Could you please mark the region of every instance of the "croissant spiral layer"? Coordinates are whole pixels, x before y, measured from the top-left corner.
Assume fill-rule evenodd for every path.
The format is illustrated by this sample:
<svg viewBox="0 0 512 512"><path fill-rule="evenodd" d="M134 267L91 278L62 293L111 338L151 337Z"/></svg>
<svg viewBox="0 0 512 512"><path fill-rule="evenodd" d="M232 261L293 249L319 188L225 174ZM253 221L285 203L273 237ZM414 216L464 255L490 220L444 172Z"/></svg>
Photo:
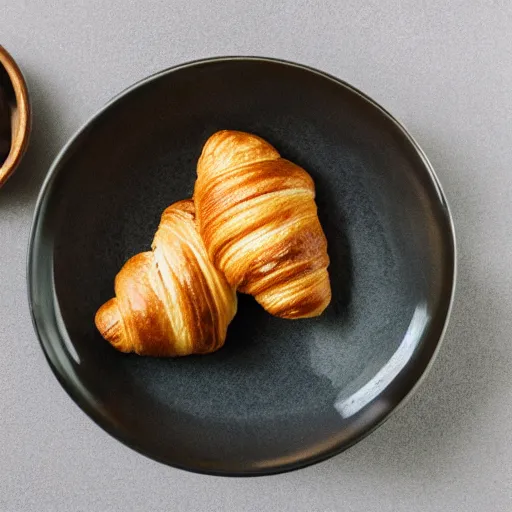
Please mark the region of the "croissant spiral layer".
<svg viewBox="0 0 512 512"><path fill-rule="evenodd" d="M236 311L236 293L223 276L211 263L196 227L193 200L185 200L176 203L165 210L152 244L152 251L140 253L128 260L115 279L115 297L106 302L98 311L95 318L96 325L102 336L120 351L155 356L180 356L213 352L224 344L227 328Z"/></svg>
<svg viewBox="0 0 512 512"><path fill-rule="evenodd" d="M199 230L210 257L216 267L224 273L231 286L251 295L272 315L287 318L313 317L321 314L330 302L331 292L328 271L327 242L317 215L313 180L305 170L280 156L275 148L257 136L242 132L223 130L212 135L206 143L198 163L194 197Z"/></svg>

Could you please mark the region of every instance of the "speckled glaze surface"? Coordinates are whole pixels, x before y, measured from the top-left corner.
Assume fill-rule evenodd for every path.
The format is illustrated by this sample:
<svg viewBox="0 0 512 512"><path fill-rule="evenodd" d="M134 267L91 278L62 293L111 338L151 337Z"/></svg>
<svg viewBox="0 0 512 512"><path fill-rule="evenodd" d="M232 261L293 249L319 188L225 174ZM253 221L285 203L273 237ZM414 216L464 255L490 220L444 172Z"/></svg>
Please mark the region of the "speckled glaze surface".
<svg viewBox="0 0 512 512"><path fill-rule="evenodd" d="M32 232L28 266L29 297L35 327L49 362L62 385L83 410L109 433L147 456L180 468L221 475L259 475L294 469L329 457L361 439L380 423L403 401L424 373L436 352L449 314L455 279L455 242L449 211L436 179L421 150L397 122L371 100L348 85L319 72L290 63L256 58L226 58L201 61L168 70L142 81L117 97L79 131L57 158L40 193ZM287 158L306 168L315 180L319 214L329 245L332 303L320 318L292 322L271 317L250 297L240 296L238 313L230 327L225 347L213 355L171 359L152 359L118 353L97 334L93 320L97 308L113 294L113 278L128 257L149 247L163 208L192 194L196 162L205 140L219 128L253 132L267 139Z"/></svg>

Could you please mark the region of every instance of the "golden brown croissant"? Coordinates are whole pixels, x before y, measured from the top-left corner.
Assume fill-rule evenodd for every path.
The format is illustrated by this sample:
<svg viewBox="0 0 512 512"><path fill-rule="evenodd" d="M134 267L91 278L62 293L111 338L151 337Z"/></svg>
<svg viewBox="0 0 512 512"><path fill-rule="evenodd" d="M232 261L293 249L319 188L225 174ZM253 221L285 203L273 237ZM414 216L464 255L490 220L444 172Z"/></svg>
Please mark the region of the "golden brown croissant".
<svg viewBox="0 0 512 512"><path fill-rule="evenodd" d="M98 311L95 318L96 326L104 338L120 351L155 356L179 356L214 352L224 344L228 325L236 313L237 302L236 293L228 284L223 275L214 268L209 259L195 224L194 204L192 200L185 200L176 203L165 210L152 244L152 251L140 253L128 260L115 279L115 297L106 302Z"/></svg>
<svg viewBox="0 0 512 512"><path fill-rule="evenodd" d="M272 315L287 318L313 317L321 314L330 302L331 292L327 267L329 263L326 240L317 215L313 180L304 169L281 157L274 147L259 137L247 133L223 130L212 135L205 145L198 163L194 196L199 230L212 261L226 276L229 283L243 292L254 295L257 301Z"/></svg>

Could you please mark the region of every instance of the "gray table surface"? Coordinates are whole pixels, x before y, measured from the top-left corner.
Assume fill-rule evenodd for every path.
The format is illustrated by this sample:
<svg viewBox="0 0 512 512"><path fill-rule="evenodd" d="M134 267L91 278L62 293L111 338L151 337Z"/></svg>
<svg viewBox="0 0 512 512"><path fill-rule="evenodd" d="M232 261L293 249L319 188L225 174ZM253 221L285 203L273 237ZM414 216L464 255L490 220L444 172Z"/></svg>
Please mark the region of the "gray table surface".
<svg viewBox="0 0 512 512"><path fill-rule="evenodd" d="M32 93L34 120L32 143L22 166L0 192L0 512L42 511L338 511L512 511L512 257L512 3L505 1L445 1L356 0L312 2L301 0L272 1L137 0L0 0L0 42L14 54L25 72ZM46 363L31 325L26 295L25 266L28 235L38 189L52 159L69 136L107 100L128 85L157 70L192 59L225 54L247 54L280 57L311 65L347 80L375 98L405 123L426 151L438 173L452 207L459 245L459 276L456 300L447 336L432 371L411 401L371 436L347 452L317 466L279 476L244 479L206 477L172 469L142 457L111 438L85 416L60 387Z"/></svg>

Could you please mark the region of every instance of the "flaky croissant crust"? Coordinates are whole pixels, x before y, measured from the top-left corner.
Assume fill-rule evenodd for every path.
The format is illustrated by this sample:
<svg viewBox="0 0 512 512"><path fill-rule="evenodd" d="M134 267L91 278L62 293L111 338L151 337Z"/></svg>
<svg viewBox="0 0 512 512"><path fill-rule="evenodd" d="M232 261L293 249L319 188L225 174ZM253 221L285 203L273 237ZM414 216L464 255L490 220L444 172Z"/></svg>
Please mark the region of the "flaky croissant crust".
<svg viewBox="0 0 512 512"><path fill-rule="evenodd" d="M96 325L102 336L120 351L155 356L180 356L213 352L224 344L228 325L236 313L236 293L223 276L211 263L196 227L193 200L184 200L174 204L164 211L150 251L138 254L127 261L115 279L115 297L106 302L98 311L95 318Z"/></svg>
<svg viewBox="0 0 512 512"><path fill-rule="evenodd" d="M241 291L255 296L256 300L272 315L287 318L313 317L321 314L330 302L331 292L327 269L329 262L326 239L318 219L313 181L305 170L280 156L275 148L259 137L243 132L223 130L212 135L206 143L198 162L194 198L199 230L210 257L216 267L224 273L229 283Z"/></svg>

